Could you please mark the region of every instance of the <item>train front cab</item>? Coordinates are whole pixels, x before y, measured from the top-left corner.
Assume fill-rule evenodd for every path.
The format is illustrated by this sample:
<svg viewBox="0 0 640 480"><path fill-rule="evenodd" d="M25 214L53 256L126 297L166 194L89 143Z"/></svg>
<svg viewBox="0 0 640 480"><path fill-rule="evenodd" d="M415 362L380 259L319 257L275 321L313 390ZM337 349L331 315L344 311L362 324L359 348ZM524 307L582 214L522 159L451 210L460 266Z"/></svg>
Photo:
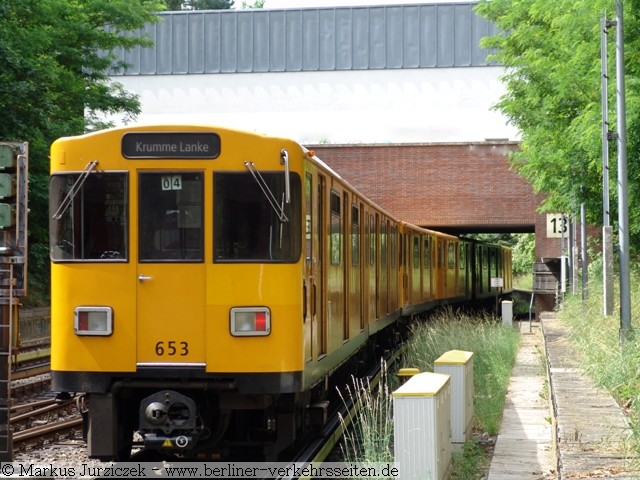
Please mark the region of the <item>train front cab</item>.
<svg viewBox="0 0 640 480"><path fill-rule="evenodd" d="M286 441L275 428L282 406L289 409L293 398L303 391L306 377L303 355L303 298L302 149L293 142L219 129L181 126L155 130L151 127L117 129L56 141L51 154L52 390L89 393L89 456L109 459L126 458L131 446L131 431L140 430L148 447L188 452L197 446L208 448L236 422L258 421L239 432L256 432L257 437L235 438L238 443L272 442L279 448ZM218 134L224 148L210 158L182 158L126 155L124 138L133 137L143 146L179 147L180 143L212 141ZM291 153L291 204L269 205L250 170L259 169L265 185L280 197L286 182L282 164L283 148ZM260 413L234 420L232 411L256 411ZM244 160L256 161L249 168Z"/></svg>

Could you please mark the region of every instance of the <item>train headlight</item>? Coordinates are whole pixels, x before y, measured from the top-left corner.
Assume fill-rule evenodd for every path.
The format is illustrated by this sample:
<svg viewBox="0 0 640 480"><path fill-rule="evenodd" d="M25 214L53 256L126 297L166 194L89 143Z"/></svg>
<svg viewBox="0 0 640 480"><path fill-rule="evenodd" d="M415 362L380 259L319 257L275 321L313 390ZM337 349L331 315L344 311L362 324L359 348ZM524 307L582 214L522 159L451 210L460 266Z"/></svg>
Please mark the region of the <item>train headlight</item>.
<svg viewBox="0 0 640 480"><path fill-rule="evenodd" d="M230 328L232 336L262 336L269 335L271 327L270 312L268 308L264 307L236 307L231 309L230 316Z"/></svg>
<svg viewBox="0 0 640 480"><path fill-rule="evenodd" d="M80 307L76 307L74 313L74 330L76 335L99 336L110 336L113 332L113 311L111 307L85 306Z"/></svg>

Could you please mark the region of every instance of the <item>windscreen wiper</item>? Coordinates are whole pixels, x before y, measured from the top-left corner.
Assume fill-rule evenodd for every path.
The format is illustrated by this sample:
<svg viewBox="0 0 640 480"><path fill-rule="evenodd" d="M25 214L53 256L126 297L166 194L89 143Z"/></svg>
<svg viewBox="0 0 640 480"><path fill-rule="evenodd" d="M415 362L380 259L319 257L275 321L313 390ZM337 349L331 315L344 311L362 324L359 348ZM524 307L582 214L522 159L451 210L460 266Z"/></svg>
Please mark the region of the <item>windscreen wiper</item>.
<svg viewBox="0 0 640 480"><path fill-rule="evenodd" d="M53 215L52 218L56 220L60 220L66 211L88 177L89 174L95 169L98 164L98 160L93 160L88 163L83 171L76 180L57 210Z"/></svg>
<svg viewBox="0 0 640 480"><path fill-rule="evenodd" d="M253 177L265 196L272 208L279 218L281 222L288 222L289 220L284 211L283 206L278 205L278 203L274 195L266 182L260 173L255 166L254 162L244 161L245 165Z"/></svg>

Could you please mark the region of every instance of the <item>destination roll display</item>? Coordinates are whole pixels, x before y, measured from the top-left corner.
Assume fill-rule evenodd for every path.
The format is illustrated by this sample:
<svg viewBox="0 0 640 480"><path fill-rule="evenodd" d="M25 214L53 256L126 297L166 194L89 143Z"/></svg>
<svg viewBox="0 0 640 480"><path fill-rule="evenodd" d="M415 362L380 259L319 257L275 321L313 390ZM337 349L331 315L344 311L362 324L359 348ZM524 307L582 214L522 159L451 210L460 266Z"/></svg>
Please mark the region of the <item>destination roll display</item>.
<svg viewBox="0 0 640 480"><path fill-rule="evenodd" d="M218 135L208 132L190 132L150 133L127 133L122 138L122 153L125 158L136 159L144 158L155 159L214 159L220 155L220 139Z"/></svg>

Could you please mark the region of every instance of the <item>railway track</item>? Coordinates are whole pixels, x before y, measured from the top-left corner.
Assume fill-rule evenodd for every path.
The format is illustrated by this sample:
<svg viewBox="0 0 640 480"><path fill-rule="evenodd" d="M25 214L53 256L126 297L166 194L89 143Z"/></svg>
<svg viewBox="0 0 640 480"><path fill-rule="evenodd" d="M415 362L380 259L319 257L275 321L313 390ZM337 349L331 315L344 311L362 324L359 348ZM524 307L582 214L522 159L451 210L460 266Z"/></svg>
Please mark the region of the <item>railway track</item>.
<svg viewBox="0 0 640 480"><path fill-rule="evenodd" d="M50 390L50 339L44 338L24 344L12 350L10 360L10 373L11 387L10 397L13 401L17 401L21 402L37 396Z"/></svg>
<svg viewBox="0 0 640 480"><path fill-rule="evenodd" d="M13 433L13 439L14 451L54 441L69 435L77 436L78 431L82 430L83 419L80 413L81 407L75 398L64 402L58 402L53 398L35 401L11 407L11 412L10 422Z"/></svg>

